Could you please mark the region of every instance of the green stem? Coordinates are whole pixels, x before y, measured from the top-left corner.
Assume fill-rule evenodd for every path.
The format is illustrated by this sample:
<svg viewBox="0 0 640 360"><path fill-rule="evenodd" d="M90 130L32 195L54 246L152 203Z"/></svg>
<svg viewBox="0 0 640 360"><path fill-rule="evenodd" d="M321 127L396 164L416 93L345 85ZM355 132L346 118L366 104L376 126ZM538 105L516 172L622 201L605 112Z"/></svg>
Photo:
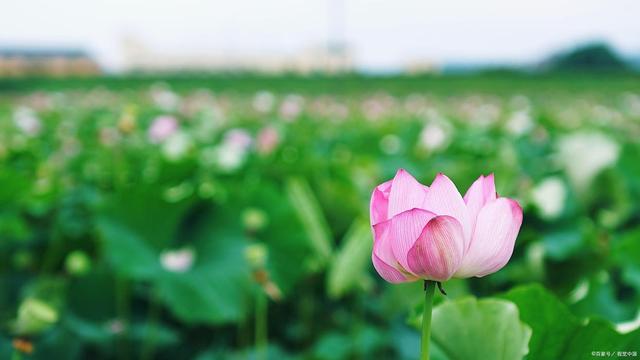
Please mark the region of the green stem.
<svg viewBox="0 0 640 360"><path fill-rule="evenodd" d="M431 329L432 309L436 283L434 281L426 280L424 282L425 298L423 314L422 328L421 351L421 360L429 360L429 353L430 337Z"/></svg>
<svg viewBox="0 0 640 360"><path fill-rule="evenodd" d="M160 299L156 292L155 288L151 288L149 295L149 303L145 335L142 346L140 359L145 360L152 359L154 354L157 334L157 329L159 325L160 310Z"/></svg>
<svg viewBox="0 0 640 360"><path fill-rule="evenodd" d="M19 350L15 349L14 348L12 355L11 360L21 360L23 359L22 355Z"/></svg>
<svg viewBox="0 0 640 360"><path fill-rule="evenodd" d="M120 359L125 360L129 359L129 351L126 340L128 331L130 314L130 293L129 284L127 280L121 277L116 277L116 306L117 320L121 321L124 327L122 332L117 335L117 358Z"/></svg>
<svg viewBox="0 0 640 360"><path fill-rule="evenodd" d="M268 303L266 295L259 289L256 300L255 339L256 359L267 360L267 347L268 343L267 326L267 319Z"/></svg>

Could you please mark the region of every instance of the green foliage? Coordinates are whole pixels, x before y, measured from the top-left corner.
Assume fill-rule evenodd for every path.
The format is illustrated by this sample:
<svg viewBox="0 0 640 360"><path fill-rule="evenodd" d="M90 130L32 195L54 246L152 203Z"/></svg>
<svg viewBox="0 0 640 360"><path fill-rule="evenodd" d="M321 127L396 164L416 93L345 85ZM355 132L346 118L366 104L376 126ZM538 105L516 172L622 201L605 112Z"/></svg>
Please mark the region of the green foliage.
<svg viewBox="0 0 640 360"><path fill-rule="evenodd" d="M404 166L426 184L441 170L451 177L463 193L479 174L495 173L499 194L517 199L524 208L524 222L511 261L504 269L488 277L449 281L445 285L450 301L438 295L433 358L518 358L525 352L528 327L532 329L527 359L589 358L591 351L637 350L638 329L622 334L613 329L636 318L640 295L640 197L639 165L640 103L636 75L597 78L569 74L539 77L511 74L487 74L469 77L264 77L223 76L200 79L178 76L157 84L153 78L1 81L0 117L0 359L12 356L12 341L20 336L34 345L33 358L259 359L263 352L254 350L255 318L264 309L255 299L267 299L269 359L416 359L420 335L405 321L418 322L423 292L419 282L391 286L378 277L370 264L372 240L367 218L371 190ZM174 117L179 132L154 140L149 131L158 116Z"/></svg>
<svg viewBox="0 0 640 360"><path fill-rule="evenodd" d="M640 330L625 334L618 333L608 322L595 318L584 321L574 316L564 304L539 285L530 285L516 288L500 296L513 302L518 306L522 320L530 326L533 334L529 346L530 350L528 358L533 359L582 359L590 357L592 351L630 351L640 346Z"/></svg>
<svg viewBox="0 0 640 360"><path fill-rule="evenodd" d="M610 48L607 44L601 43L592 43L583 45L563 54L558 55L551 59L549 66L551 70L562 71L622 71L627 69L628 67L624 60Z"/></svg>
<svg viewBox="0 0 640 360"><path fill-rule="evenodd" d="M469 359L473 358L484 359L522 359L528 352L528 345L531 334L531 328L520 321L517 307L512 303L503 300L489 299L477 300L473 298L465 298L457 300L445 302L433 309L432 328L432 338L443 354L443 359Z"/></svg>
<svg viewBox="0 0 640 360"><path fill-rule="evenodd" d="M298 217L302 223L307 236L310 240L314 250L317 254L319 263L317 266L322 266L327 262L331 255L333 246L332 239L328 225L327 225L321 210L308 184L303 179L290 179L286 185L288 199L295 210Z"/></svg>
<svg viewBox="0 0 640 360"><path fill-rule="evenodd" d="M350 228L341 242L342 246L337 252L327 272L327 286L329 296L336 298L340 297L351 290L359 290L365 288L370 279L368 279L368 271L372 248L371 233L370 227L363 220L356 220Z"/></svg>
<svg viewBox="0 0 640 360"><path fill-rule="evenodd" d="M188 244L194 247L194 264L184 269L173 270L162 265L163 252L145 237L145 232L140 235L126 227L116 225L107 221L101 221L98 225L101 230L105 244L105 254L117 273L127 278L138 280L151 281L159 298L179 317L188 323L222 323L244 319L249 287L249 277L248 268L245 264L243 254L245 240L240 225L225 217L229 215L211 212L208 217L201 217L199 222L191 224L191 230L188 239L182 239L182 244ZM176 243L172 239L165 242L166 246ZM171 233L175 233L164 223L165 230Z"/></svg>
<svg viewBox="0 0 640 360"><path fill-rule="evenodd" d="M623 281L630 286L633 286L636 290L640 292L640 257L637 255L640 254L640 229L636 229L622 234L616 239L612 246L612 252L614 263L618 265L621 268Z"/></svg>

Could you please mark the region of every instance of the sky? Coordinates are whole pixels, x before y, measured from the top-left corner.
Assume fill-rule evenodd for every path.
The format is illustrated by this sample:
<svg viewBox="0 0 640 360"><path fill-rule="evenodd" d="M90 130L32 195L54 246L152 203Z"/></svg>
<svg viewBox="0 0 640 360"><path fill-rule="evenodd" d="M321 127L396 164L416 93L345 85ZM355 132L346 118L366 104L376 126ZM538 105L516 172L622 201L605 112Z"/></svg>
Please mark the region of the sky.
<svg viewBox="0 0 640 360"><path fill-rule="evenodd" d="M110 0L0 0L0 47L16 46L29 47L79 47L87 49L107 68L117 70L123 67L123 38L133 38L158 53L191 55L224 53L257 55L292 54L308 48L322 46L335 39L346 42L353 53L356 64L362 69L381 70L399 68L410 62L419 61L469 63L525 63L537 60L556 50L591 40L605 40L625 54L640 55L640 0L547 0L527 1L485 0L479 1L381 0Z"/></svg>

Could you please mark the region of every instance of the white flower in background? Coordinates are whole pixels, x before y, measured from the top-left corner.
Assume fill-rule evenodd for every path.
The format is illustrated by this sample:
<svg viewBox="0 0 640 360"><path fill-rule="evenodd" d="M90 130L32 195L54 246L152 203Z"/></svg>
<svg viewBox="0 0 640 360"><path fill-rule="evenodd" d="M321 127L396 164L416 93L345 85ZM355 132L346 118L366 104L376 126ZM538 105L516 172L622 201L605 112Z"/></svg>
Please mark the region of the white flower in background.
<svg viewBox="0 0 640 360"><path fill-rule="evenodd" d="M122 334L126 329L126 324L123 320L115 318L116 319L111 319L110 321L106 322L104 326L109 333L116 335Z"/></svg>
<svg viewBox="0 0 640 360"><path fill-rule="evenodd" d="M553 219L558 217L564 209L567 195L567 190L564 183L560 177L550 177L545 179L533 188L531 193L532 201L537 208L542 218L549 219Z"/></svg>
<svg viewBox="0 0 640 360"><path fill-rule="evenodd" d="M620 146L613 140L601 133L578 132L564 137L559 142L559 160L565 169L573 185L580 191L584 190L591 182L595 176L599 174L602 170L612 165L617 161L620 151Z"/></svg>
<svg viewBox="0 0 640 360"><path fill-rule="evenodd" d="M388 134L381 138L379 146L384 153L388 155L392 155L396 154L400 152L402 148L402 142L400 138L396 135L392 134Z"/></svg>
<svg viewBox="0 0 640 360"><path fill-rule="evenodd" d="M195 255L194 251L190 248L182 248L184 249L170 250L166 250L161 253L160 258L160 262L162 266L166 271L175 272L185 272L191 269L195 260Z"/></svg>
<svg viewBox="0 0 640 360"><path fill-rule="evenodd" d="M164 111L174 111L179 107L180 103L180 97L169 88L167 84L158 83L151 86L150 95L152 100L155 105Z"/></svg>
<svg viewBox="0 0 640 360"><path fill-rule="evenodd" d="M148 137L152 143L158 143L162 142L174 134L178 129L178 123L176 119L172 116L163 115L155 118L148 130Z"/></svg>
<svg viewBox="0 0 640 360"><path fill-rule="evenodd" d="M181 159L188 153L192 146L192 141L190 136L184 132L177 132L170 136L162 145L162 152L166 159L170 161L177 161Z"/></svg>
<svg viewBox="0 0 640 360"><path fill-rule="evenodd" d="M231 172L236 170L242 166L247 158L249 149L253 141L250 134L245 129L230 129L224 136L222 141L218 146L206 148L201 153L200 161L206 166L217 165L218 168L226 172Z"/></svg>
<svg viewBox="0 0 640 360"><path fill-rule="evenodd" d="M236 170L242 166L246 160L247 154L246 150L241 149L227 144L222 144L216 148L215 155L216 163L220 169L227 172L231 172Z"/></svg>
<svg viewBox="0 0 640 360"><path fill-rule="evenodd" d="M13 115L13 119L16 126L27 136L34 137L40 134L42 129L42 125L40 120L32 109L25 107L20 107L15 110Z"/></svg>
<svg viewBox="0 0 640 360"><path fill-rule="evenodd" d="M439 150L444 148L448 145L450 136L449 137L450 129L442 123L433 121L435 122L429 122L422 130L419 136L419 146L424 149L431 151Z"/></svg>
<svg viewBox="0 0 640 360"><path fill-rule="evenodd" d="M534 123L528 111L521 110L515 112L510 116L505 125L506 130L512 135L519 136L529 132L533 127Z"/></svg>
<svg viewBox="0 0 640 360"><path fill-rule="evenodd" d="M299 95L287 95L280 105L279 114L284 120L291 121L295 120L299 116L303 109L304 102L304 98Z"/></svg>
<svg viewBox="0 0 640 360"><path fill-rule="evenodd" d="M252 104L253 108L258 112L263 113L268 113L272 111L274 107L276 99L274 94L268 91L260 91L254 95Z"/></svg>
<svg viewBox="0 0 640 360"><path fill-rule="evenodd" d="M242 129L229 129L225 134L223 142L228 145L235 147L239 149L246 150L250 146L252 142L252 138L250 134L246 130Z"/></svg>

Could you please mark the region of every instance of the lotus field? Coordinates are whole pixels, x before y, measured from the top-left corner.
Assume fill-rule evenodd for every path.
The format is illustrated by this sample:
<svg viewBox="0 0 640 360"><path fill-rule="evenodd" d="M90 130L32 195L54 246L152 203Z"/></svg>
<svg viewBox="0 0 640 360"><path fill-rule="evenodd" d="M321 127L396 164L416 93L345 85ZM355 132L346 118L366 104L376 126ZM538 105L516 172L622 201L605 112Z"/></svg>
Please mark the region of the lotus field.
<svg viewBox="0 0 640 360"><path fill-rule="evenodd" d="M419 359L426 278L432 303L429 352L431 359L577 359L638 357L640 342L640 81L634 76L493 76L352 78L229 77L157 79L29 80L0 83L0 359ZM408 244L401 243L406 235L407 224L421 223ZM441 212L428 201L441 201Z"/></svg>

